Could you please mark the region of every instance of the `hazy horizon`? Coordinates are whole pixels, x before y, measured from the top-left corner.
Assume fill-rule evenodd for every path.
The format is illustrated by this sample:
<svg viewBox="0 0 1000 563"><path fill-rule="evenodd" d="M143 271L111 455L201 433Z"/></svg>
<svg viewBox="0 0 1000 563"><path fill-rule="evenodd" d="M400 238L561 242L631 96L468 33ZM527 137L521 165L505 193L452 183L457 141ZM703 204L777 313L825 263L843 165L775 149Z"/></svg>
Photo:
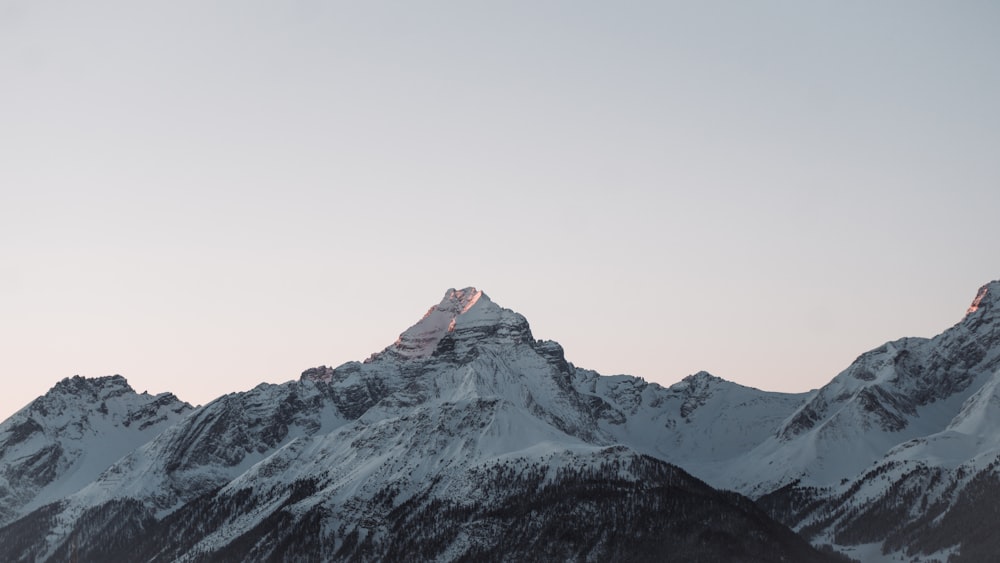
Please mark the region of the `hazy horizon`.
<svg viewBox="0 0 1000 563"><path fill-rule="evenodd" d="M628 373L666 386L700 370L762 390L798 392L823 386L859 354L902 336L933 336L958 322L980 286L1000 276L995 264L995 210L1000 208L1000 5L892 2L809 5L793 3L506 3L500 7L441 2L421 5L234 2L0 2L0 308L2 420L65 377L122 374L137 391L171 392L194 405L265 382L287 382L309 367L361 360L389 345L451 287L475 286L528 319L535 337L560 341L572 363L607 374Z"/></svg>

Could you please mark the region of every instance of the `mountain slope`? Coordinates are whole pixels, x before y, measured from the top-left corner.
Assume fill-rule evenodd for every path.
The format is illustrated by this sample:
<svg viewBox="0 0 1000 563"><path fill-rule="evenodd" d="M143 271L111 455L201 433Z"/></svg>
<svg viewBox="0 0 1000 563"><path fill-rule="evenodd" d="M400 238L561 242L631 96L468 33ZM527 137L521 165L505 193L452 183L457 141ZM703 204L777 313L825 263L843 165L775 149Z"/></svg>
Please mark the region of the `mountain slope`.
<svg viewBox="0 0 1000 563"><path fill-rule="evenodd" d="M703 372L690 376L667 388L629 376L601 376L595 372L574 368L573 374L574 385L578 392L609 406L595 414L603 431L612 436L617 443L627 444L636 450L678 465L717 487L730 488L727 469L771 435L782 422L794 413L808 395L767 392L733 383Z"/></svg>
<svg viewBox="0 0 1000 563"><path fill-rule="evenodd" d="M0 530L0 559L64 560L72 552L97 559L204 560L289 560L319 553L334 559L363 560L416 552L415 559L497 558L507 553L535 554L543 559L626 557L636 559L691 555L704 559L767 560L823 560L827 559L737 495L717 492L663 461L643 456L687 452L713 462L746 450L756 437L755 429L717 446L700 444L677 429L723 435L741 422L713 414L704 407L739 402L734 412L769 419L794 408L794 396L773 397L701 374L668 389L623 376L606 380L567 363L557 343L534 340L524 316L496 305L482 291L454 289L392 345L363 362L307 370L298 381L261 387L217 399L126 456L85 488Z"/></svg>
<svg viewBox="0 0 1000 563"><path fill-rule="evenodd" d="M1000 499L1000 308L1000 282L992 282L981 288L963 320L933 339L903 339L867 353L799 409L774 436L749 455L747 465L782 456L798 456L775 480L753 480L762 471L759 465L747 472L746 485L766 493L759 501L771 514L817 541L838 544L848 553L856 546L874 544L882 551L920 558L949 558L958 561L978 561L983 553L1000 553L1000 544L980 523L995 521L995 500ZM768 456L752 458L768 447Z"/></svg>
<svg viewBox="0 0 1000 563"><path fill-rule="evenodd" d="M788 530L772 521L750 501L740 495L719 493L674 467L654 459L612 449L583 454L556 454L540 458L517 458L448 475L462 483L446 486L440 476L401 503L394 499L391 485L372 498L334 501L328 493L328 480L300 480L262 495L260 489L229 489L203 497L159 521L139 512L139 505L111 512L105 507L90 511L76 532L83 548L76 553L91 560L205 561L292 560L446 560L455 561L564 560L667 561L832 561ZM133 542L109 549L118 528L107 526L130 510L130 520L146 524ZM64 547L54 557L68 556L70 547Z"/></svg>
<svg viewBox="0 0 1000 563"><path fill-rule="evenodd" d="M99 560L205 561L326 559L341 560L397 559L490 560L513 555L543 559L824 560L834 557L811 549L736 493L719 493L706 485L746 492L769 515L819 545L829 544L863 559L906 556L918 560L979 560L1000 548L991 531L1000 482L1000 281L982 287L962 321L934 338L902 338L865 353L821 389L805 394L770 393L699 373L667 388L630 376L604 376L572 365L558 343L534 339L525 317L499 306L475 288L452 291L394 343L363 362L308 369L299 380L226 395L186 416L131 451L90 482L19 504L22 516L0 529L0 560L65 560L76 554ZM4 424L8 443L20 444L32 423ZM80 412L100 407L83 401Z"/></svg>
<svg viewBox="0 0 1000 563"><path fill-rule="evenodd" d="M930 339L906 338L891 342L862 355L850 366L808 399L740 464L739 473L731 476L727 486L758 495L796 481L809 486L828 486L855 477L900 444L943 431L961 411L966 401L991 380L1000 362L1000 283L993 282L981 288L966 317L953 327Z"/></svg>
<svg viewBox="0 0 1000 563"><path fill-rule="evenodd" d="M121 457L153 438L191 411L192 407L168 393L154 396L136 393L121 376L88 379L77 376L62 380L48 392L0 424L0 525L17 516L75 492L89 483Z"/></svg>

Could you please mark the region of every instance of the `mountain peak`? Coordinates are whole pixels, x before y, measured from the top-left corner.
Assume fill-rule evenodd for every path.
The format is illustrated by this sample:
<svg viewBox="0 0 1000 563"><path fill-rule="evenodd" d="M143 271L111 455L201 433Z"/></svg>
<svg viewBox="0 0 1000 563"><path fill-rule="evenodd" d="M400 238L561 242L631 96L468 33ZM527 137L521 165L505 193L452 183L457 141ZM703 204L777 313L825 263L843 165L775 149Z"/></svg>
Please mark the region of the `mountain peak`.
<svg viewBox="0 0 1000 563"><path fill-rule="evenodd" d="M527 327L527 322L521 315L497 305L482 291L471 286L461 289L449 289L439 304L430 308L418 322L402 333L391 348L400 356L409 359L430 357L444 338L450 336L477 334L511 335L515 333L530 339L530 332Z"/></svg>
<svg viewBox="0 0 1000 563"><path fill-rule="evenodd" d="M471 286L458 290L452 288L448 289L440 303L430 308L419 321L401 334L394 345L395 351L405 358L429 357L441 340L450 332L454 331L460 316L467 314L474 309L499 309L482 291Z"/></svg>
<svg viewBox="0 0 1000 563"><path fill-rule="evenodd" d="M994 310L1000 301L1000 280L994 280L982 286L978 291L976 296L972 302L966 313L967 316L983 309Z"/></svg>
<svg viewBox="0 0 1000 563"><path fill-rule="evenodd" d="M89 396L96 397L100 395L130 393L134 391L123 376L119 375L96 377L85 377L77 375L71 377L67 377L58 382L49 392L63 393L81 396Z"/></svg>
<svg viewBox="0 0 1000 563"><path fill-rule="evenodd" d="M486 297L486 301L490 301L488 297L482 291L472 287L465 287L467 288L457 290L452 287L448 290L438 307L444 307L450 309L458 309L460 314L466 312L478 302L480 298Z"/></svg>
<svg viewBox="0 0 1000 563"><path fill-rule="evenodd" d="M686 376L682 381L695 382L720 382L724 381L723 379L713 375L706 371L702 370L694 374Z"/></svg>
<svg viewBox="0 0 1000 563"><path fill-rule="evenodd" d="M722 378L713 375L706 371L702 370L694 374L686 376L680 381L672 385L670 389L679 390L703 390L725 384L736 385Z"/></svg>

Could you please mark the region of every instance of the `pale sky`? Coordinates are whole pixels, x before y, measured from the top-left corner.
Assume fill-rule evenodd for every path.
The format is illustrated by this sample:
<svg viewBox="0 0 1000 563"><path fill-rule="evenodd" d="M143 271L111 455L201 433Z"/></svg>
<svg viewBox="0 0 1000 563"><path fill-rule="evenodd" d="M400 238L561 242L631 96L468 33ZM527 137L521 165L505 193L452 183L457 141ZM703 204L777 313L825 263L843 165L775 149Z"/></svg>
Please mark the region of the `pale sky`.
<svg viewBox="0 0 1000 563"><path fill-rule="evenodd" d="M610 374L627 373L666 385L700 370L766 390L803 391L825 384L862 352L898 337L934 335L960 320L980 284L999 278L997 221L1000 199L1000 3L985 1L548 2L90 1L0 0L0 418L5 418L66 376L122 374L139 391L171 391L194 405L265 382L287 382L308 367L363 359L388 345L452 287L478 286L496 302L526 315L536 337L560 341L574 364Z"/></svg>

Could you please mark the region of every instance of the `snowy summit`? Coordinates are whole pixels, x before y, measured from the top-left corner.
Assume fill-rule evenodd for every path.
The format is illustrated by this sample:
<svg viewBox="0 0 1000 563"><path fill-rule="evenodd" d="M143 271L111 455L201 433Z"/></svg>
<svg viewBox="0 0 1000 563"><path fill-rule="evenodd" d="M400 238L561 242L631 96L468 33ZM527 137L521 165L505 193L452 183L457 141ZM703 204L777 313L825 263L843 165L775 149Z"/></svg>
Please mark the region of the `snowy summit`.
<svg viewBox="0 0 1000 563"><path fill-rule="evenodd" d="M978 561L1000 550L992 530L970 525L962 515L988 513L1000 500L1000 407L1000 281L982 286L963 320L933 338L902 338L864 353L821 389L797 395L751 389L701 371L667 388L629 375L606 376L571 364L558 342L534 339L525 316L499 306L477 288L451 289L395 342L363 362L307 369L298 380L225 395L196 410L171 396L138 395L120 378L65 380L0 426L0 560L141 560L145 561L418 559L423 560L661 560L831 561L806 541L867 560L870 553Z"/></svg>
<svg viewBox="0 0 1000 563"><path fill-rule="evenodd" d="M482 291L471 286L458 290L452 288L448 290L439 304L429 309L422 319L402 333L390 349L403 358L409 359L430 357L446 337L453 333L466 336L470 333L496 333L494 329L504 326L520 326L527 327L527 322L521 315L497 305Z"/></svg>

